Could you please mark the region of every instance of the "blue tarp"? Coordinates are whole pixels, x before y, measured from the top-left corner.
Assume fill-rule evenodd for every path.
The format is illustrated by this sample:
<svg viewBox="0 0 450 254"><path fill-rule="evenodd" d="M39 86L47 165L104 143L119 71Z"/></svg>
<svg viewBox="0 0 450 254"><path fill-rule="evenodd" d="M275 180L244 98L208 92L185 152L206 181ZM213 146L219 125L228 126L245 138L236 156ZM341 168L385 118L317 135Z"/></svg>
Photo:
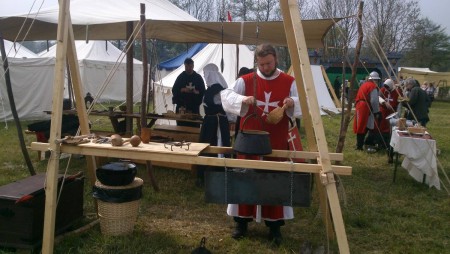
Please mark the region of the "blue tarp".
<svg viewBox="0 0 450 254"><path fill-rule="evenodd" d="M177 68L183 64L185 59L187 58L191 58L197 53L204 48L207 44L208 43L198 43L193 46L186 52L182 54L168 60L162 62L158 65L158 69L161 70L161 69L172 70Z"/></svg>

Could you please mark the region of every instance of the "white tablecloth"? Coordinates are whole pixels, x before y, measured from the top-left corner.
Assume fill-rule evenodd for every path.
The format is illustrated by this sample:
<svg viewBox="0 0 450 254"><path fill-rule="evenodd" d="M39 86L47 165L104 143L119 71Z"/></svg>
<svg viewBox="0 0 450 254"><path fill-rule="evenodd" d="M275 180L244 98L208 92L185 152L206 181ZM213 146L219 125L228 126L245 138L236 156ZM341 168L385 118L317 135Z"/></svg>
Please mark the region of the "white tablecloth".
<svg viewBox="0 0 450 254"><path fill-rule="evenodd" d="M436 143L434 139L425 138L416 135L408 136L400 136L399 131L394 128L391 139L390 144L397 153L405 155L401 166L406 169L413 178L422 183L424 174L426 175L425 179L425 183L431 187L434 186L440 191L440 183L437 170L436 155Z"/></svg>

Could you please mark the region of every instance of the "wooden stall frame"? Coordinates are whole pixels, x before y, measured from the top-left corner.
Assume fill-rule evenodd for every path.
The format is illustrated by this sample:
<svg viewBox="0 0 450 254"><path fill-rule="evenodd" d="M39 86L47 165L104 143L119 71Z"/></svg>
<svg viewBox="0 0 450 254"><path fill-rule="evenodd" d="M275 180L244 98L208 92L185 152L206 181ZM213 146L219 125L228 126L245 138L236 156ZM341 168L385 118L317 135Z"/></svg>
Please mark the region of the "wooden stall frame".
<svg viewBox="0 0 450 254"><path fill-rule="evenodd" d="M313 85L313 81L302 24L297 1L293 0L280 0L280 5L282 12L287 42L293 65L294 74L301 103L303 119L309 150L318 152L317 164L302 164L301 168L309 168L317 175L316 179L323 185L318 186L322 209L325 221L330 221L327 208L329 204L340 253L350 253L334 178L334 173L340 166L332 166L328 150L318 104L316 91ZM48 147L51 153L47 168L47 176L46 197L42 253L53 253L56 210L57 182L57 175L59 167L59 155L61 151L70 152L71 146L57 144L55 140L59 138L61 126L64 83L64 71L66 60L69 63L79 114L82 135L89 133L87 113L85 109L79 69L77 63L76 50L74 44L74 37L70 17L69 0L60 0L60 8L57 35L57 48L54 80L53 99L50 135ZM284 170L281 162L254 161L226 159L229 166L236 165L243 165L254 168L263 168L269 166L273 169ZM173 160L181 159L194 163L213 165L219 160L222 166L224 159L198 156L164 155L158 154L159 158L163 157ZM85 148L86 155L88 155L88 179L93 180L95 164L94 155L108 154L102 148ZM76 154L75 148L82 150L82 146L71 147ZM124 153L130 157L135 153ZM150 154L148 159L157 157ZM291 165L287 171L292 171ZM328 235L331 229L327 228Z"/></svg>

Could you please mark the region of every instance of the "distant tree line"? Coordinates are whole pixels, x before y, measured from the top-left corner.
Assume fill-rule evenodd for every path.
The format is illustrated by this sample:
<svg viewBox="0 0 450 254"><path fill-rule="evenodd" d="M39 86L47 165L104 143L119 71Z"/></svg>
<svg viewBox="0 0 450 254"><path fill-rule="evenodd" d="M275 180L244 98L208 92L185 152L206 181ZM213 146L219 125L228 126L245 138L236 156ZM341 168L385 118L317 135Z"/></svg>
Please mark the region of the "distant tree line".
<svg viewBox="0 0 450 254"><path fill-rule="evenodd" d="M393 53L402 55L399 64L406 66L427 67L436 71L450 71L450 38L441 26L434 23L425 17L420 17L420 8L417 0L365 0L363 14L364 38L362 56L387 62L386 56ZM337 22L324 39L324 48L321 53L324 57L341 58L343 54L351 54L353 45L357 37L356 14L360 0L298 0L302 19L316 19L341 17L346 19ZM279 4L279 1L267 0L243 0L239 1L209 0L172 0L170 1L201 21L217 21L226 20L229 11L233 21L261 21L282 20ZM279 49L282 61L286 66L290 61L286 49Z"/></svg>
<svg viewBox="0 0 450 254"><path fill-rule="evenodd" d="M397 65L404 66L427 67L435 71L450 71L450 37L441 25L436 24L427 18L420 16L420 9L417 0L365 0L363 11L364 40L361 55L365 58L369 58L384 62L387 62L386 56L394 53L401 56ZM301 15L302 19L344 18L336 23L329 31L324 39L324 49L317 50L324 59L352 59L353 47L357 37L356 16L359 0L298 0ZM171 2L201 21L227 21L229 13L233 21L265 21L282 20L279 1L267 0L233 0L229 1L221 0L170 0ZM192 43L177 43L161 41L148 40L148 56L153 57L153 62L160 62L176 56L188 50ZM279 47L280 68L287 69L290 65L289 55L286 47ZM27 43L26 45L36 52L47 49L47 42ZM136 41L134 51L136 59L141 59L140 41ZM125 42L111 41L117 46L124 47Z"/></svg>

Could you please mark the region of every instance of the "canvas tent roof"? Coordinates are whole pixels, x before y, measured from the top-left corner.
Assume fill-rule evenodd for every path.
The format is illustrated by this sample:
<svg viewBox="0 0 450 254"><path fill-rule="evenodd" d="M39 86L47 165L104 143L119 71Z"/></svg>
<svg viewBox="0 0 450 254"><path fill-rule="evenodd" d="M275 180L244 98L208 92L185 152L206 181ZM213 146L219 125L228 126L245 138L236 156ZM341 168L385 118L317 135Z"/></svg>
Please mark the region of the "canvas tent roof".
<svg viewBox="0 0 450 254"><path fill-rule="evenodd" d="M184 53L172 58L162 62L158 64L158 69L161 70L161 69L172 70L177 68L183 64L185 59L187 58L191 58L201 50L208 44L206 43L197 43L191 47Z"/></svg>
<svg viewBox="0 0 450 254"><path fill-rule="evenodd" d="M441 84L447 85L450 80L450 72L438 72L432 71L428 68L406 67L399 67L399 75L403 76L405 79L409 77L413 77L414 79L418 80L420 84L423 84L425 81L430 82L434 82L436 86L439 85L443 85Z"/></svg>
<svg viewBox="0 0 450 254"><path fill-rule="evenodd" d="M413 72L424 73L437 73L434 71L432 71L428 68L411 67L400 67L398 68L399 72L410 72L415 73Z"/></svg>
<svg viewBox="0 0 450 254"><path fill-rule="evenodd" d="M14 43L10 41L6 40L4 40L5 47L5 51L7 56L13 58L34 58L38 57L38 55L19 43ZM0 51L0 56L2 56L1 52Z"/></svg>
<svg viewBox="0 0 450 254"><path fill-rule="evenodd" d="M76 50L80 68L80 73L85 93L90 92L93 96L97 95L100 90L102 85L109 80L107 87L99 97L99 101L124 101L126 98L126 65L124 56L121 51L111 43L107 41L90 41L87 43L84 41L75 41ZM134 101L139 101L142 83L143 67L141 61L134 59L133 73L134 77L133 83ZM56 44L46 51L39 54L44 57L54 57L56 54Z"/></svg>
<svg viewBox="0 0 450 254"><path fill-rule="evenodd" d="M126 39L126 21L134 21L136 25L140 17L139 6L141 2L146 3L146 34L148 38L158 39L175 42L206 42L215 43L254 44L258 41L263 41L276 45L286 45L286 38L282 21L258 22L200 22L168 1L132 0L116 0L113 5L109 0L72 0L70 4L71 8L71 15L75 38L79 40L88 39L95 40L118 39ZM17 39L21 40L48 40L55 39L56 35L59 9L57 5L43 9L39 13L34 10L29 14L27 8L21 13L7 11L8 3L1 7L7 9L0 12L0 30L5 38L16 38L23 24L28 27L33 23L32 28L27 34L21 33ZM333 19L307 20L302 21L306 41L308 48L318 48L323 46L322 39L331 26L341 19ZM257 27L260 32L256 33Z"/></svg>

